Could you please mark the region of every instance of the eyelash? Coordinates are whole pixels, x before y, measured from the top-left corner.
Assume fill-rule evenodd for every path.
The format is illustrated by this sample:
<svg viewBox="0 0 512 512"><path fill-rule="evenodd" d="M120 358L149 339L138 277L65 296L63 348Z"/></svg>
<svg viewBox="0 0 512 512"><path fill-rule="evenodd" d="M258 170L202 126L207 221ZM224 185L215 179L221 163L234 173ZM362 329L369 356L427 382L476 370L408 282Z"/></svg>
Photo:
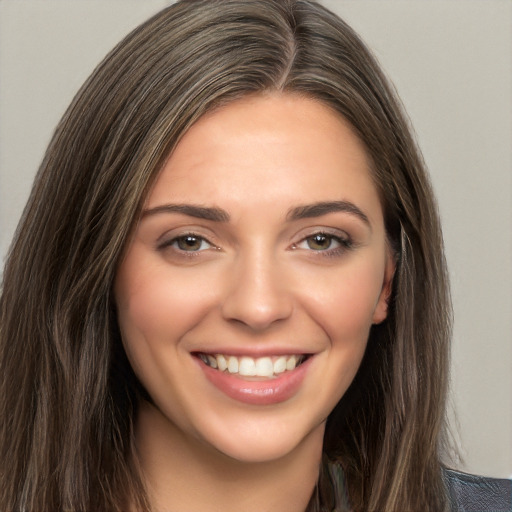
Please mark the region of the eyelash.
<svg viewBox="0 0 512 512"><path fill-rule="evenodd" d="M319 231L306 236L297 243L292 244L291 248L294 250L302 250L310 251L319 257L336 257L340 256L345 252L353 248L354 244L350 237L344 237L323 231ZM220 249L203 236L190 232L185 233L163 242L158 247L159 250L164 250L170 248L176 252L180 256L188 258L198 257L201 252L210 249L218 250ZM300 247L301 244L308 243L316 237L323 237L329 241L329 246L324 249L315 249L310 246L306 247ZM201 243L197 250L187 250L179 247L178 245L181 241L185 241L189 238ZM334 242L338 245L333 248L331 246ZM204 248L202 244L206 244L210 247Z"/></svg>

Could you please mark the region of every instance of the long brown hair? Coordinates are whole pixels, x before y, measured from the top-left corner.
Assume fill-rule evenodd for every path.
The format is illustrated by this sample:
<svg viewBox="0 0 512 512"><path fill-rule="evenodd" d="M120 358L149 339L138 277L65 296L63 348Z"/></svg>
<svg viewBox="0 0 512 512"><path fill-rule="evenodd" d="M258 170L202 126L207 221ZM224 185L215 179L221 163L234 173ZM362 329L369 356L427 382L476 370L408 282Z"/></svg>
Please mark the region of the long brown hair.
<svg viewBox="0 0 512 512"><path fill-rule="evenodd" d="M438 214L424 165L396 96L368 50L349 26L322 6L309 0L183 0L164 10L133 31L105 58L80 90L58 126L43 161L10 250L4 274L0 323L0 508L11 511L123 511L129 502L141 510L149 509L133 443L133 426L141 390L124 354L117 325L112 289L115 273L148 190L166 159L185 131L203 114L246 95L275 90L305 95L324 102L350 122L371 156L373 177L383 200L388 237L396 253L397 265L387 321L372 328L365 357L354 382L328 419L324 447L326 463L308 510L339 510L343 495L332 479L345 480L352 509L364 511L440 511L448 507L440 463L449 359L450 305Z"/></svg>

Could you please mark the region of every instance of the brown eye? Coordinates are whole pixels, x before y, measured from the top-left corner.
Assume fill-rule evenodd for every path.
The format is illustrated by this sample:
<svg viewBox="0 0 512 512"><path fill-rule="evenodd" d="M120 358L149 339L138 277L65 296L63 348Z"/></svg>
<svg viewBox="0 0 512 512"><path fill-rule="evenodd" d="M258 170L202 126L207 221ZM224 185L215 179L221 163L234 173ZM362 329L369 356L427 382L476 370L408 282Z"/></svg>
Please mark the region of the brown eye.
<svg viewBox="0 0 512 512"><path fill-rule="evenodd" d="M308 248L313 250L320 251L330 249L333 244L335 240L333 236L320 233L314 235L307 238L306 241Z"/></svg>
<svg viewBox="0 0 512 512"><path fill-rule="evenodd" d="M211 245L203 238L198 236L192 235L184 235L174 239L173 244L176 248L182 251L191 252L195 252L209 248Z"/></svg>
<svg viewBox="0 0 512 512"><path fill-rule="evenodd" d="M354 245L348 234L342 236L320 231L303 238L300 242L292 245L292 249L309 251L313 254L332 257L343 255L347 250L353 249Z"/></svg>

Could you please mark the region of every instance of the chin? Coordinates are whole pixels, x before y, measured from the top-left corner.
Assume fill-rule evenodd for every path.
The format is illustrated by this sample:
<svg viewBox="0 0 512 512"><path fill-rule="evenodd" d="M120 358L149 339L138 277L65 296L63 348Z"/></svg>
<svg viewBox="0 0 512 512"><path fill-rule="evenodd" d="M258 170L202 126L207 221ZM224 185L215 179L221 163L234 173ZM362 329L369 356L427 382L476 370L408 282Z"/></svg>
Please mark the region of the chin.
<svg viewBox="0 0 512 512"><path fill-rule="evenodd" d="M296 427L292 429L288 426L282 426L278 428L270 428L264 425L260 428L251 428L246 424L241 426L239 430L233 429L226 436L226 429L219 433L220 434L205 441L219 452L232 459L242 463L269 463L284 459L303 450L309 450L313 444L318 448L315 452L321 453L325 422L311 428L306 426L301 429Z"/></svg>

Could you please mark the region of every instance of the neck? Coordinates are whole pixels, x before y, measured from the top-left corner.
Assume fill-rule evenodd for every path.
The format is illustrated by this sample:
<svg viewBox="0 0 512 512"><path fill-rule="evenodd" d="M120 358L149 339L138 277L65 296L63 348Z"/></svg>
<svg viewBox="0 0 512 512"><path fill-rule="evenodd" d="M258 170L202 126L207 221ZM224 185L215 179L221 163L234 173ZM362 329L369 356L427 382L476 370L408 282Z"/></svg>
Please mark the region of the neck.
<svg viewBox="0 0 512 512"><path fill-rule="evenodd" d="M155 407L144 401L140 408L136 428L136 443L139 460L153 510L157 512L183 512L192 510L234 512L280 512L284 510L292 512L305 512L319 475L324 428L323 423L313 431L291 452L276 460L255 463L236 460L220 452L206 443L182 432Z"/></svg>

